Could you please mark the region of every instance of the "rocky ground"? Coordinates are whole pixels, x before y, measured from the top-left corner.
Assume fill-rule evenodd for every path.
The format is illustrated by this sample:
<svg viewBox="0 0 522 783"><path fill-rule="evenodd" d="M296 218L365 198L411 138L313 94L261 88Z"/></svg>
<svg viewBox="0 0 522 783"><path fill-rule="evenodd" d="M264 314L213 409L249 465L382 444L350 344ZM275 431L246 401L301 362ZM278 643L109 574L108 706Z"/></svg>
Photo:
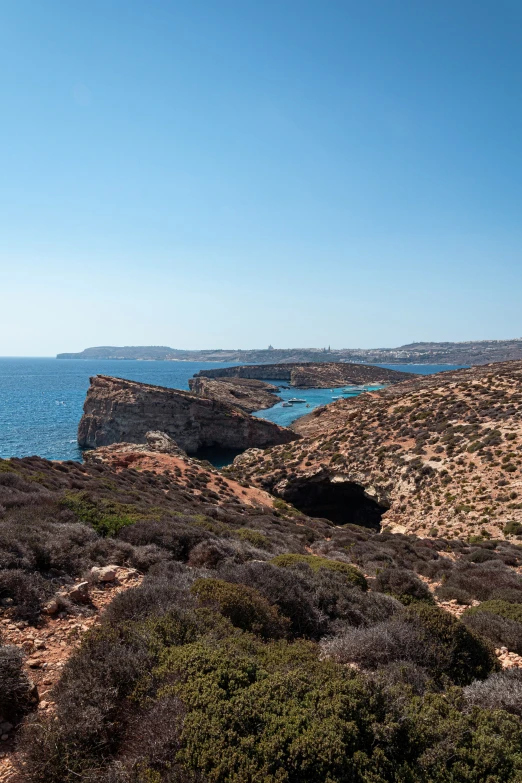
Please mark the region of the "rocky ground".
<svg viewBox="0 0 522 783"><path fill-rule="evenodd" d="M340 400L296 421L292 428L304 438L296 443L262 452L247 452L236 459L228 474L260 487L298 505L292 492L297 483L313 482L320 475L332 480L357 484L383 508L382 524L396 532L414 532L419 535L467 536L471 534L499 537L522 530L522 362L508 362L418 378L349 400Z"/></svg>
<svg viewBox="0 0 522 783"><path fill-rule="evenodd" d="M87 589L82 591L82 601L71 603L67 611L44 613L36 626L25 621L12 621L6 611L0 618L0 631L4 644L12 645L21 649L24 655L23 667L33 685L34 699L37 711L43 716L52 714L54 709L53 690L68 659L81 643L83 635L95 626L103 610L118 594L141 583L142 575L135 569L109 565L104 569L97 569L103 573L100 580L94 570ZM16 768L16 739L18 727L3 721L0 725L0 783L24 783ZM78 577L77 584L84 584Z"/></svg>
<svg viewBox="0 0 522 783"><path fill-rule="evenodd" d="M172 486L190 490L195 498L218 504L239 502L248 506L272 509L274 497L257 487L249 486L227 477L209 463L191 458L175 445L173 441L162 433L147 433L148 444L139 445L126 443L120 443L87 452L85 456L87 464L105 464L117 473L131 468L140 472L150 472L167 477Z"/></svg>

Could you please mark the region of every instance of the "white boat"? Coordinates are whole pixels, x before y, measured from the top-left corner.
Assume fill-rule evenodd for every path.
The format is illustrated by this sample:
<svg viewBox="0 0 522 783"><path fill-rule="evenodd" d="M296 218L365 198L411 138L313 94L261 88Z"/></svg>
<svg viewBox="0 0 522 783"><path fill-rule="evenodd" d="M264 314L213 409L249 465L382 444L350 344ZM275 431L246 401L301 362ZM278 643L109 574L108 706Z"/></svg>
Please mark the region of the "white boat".
<svg viewBox="0 0 522 783"><path fill-rule="evenodd" d="M281 406L282 407L293 407L293 406L292 402L283 402Z"/></svg>
<svg viewBox="0 0 522 783"><path fill-rule="evenodd" d="M290 403L295 404L304 404L306 403L306 399L292 398L289 401Z"/></svg>

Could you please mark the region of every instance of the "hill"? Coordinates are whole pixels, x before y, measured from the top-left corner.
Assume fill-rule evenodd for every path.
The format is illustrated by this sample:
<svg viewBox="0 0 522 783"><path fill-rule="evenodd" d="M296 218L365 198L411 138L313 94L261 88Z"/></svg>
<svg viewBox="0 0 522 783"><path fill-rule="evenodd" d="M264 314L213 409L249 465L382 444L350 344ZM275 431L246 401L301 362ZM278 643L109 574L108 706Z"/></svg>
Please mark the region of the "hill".
<svg viewBox="0 0 522 783"><path fill-rule="evenodd" d="M1 779L29 783L71 783L80 779L102 783L160 783L276 779L284 783L421 780L439 783L487 779L493 783L511 783L522 775L519 749L522 738L519 665L522 642L520 548L508 542L472 543L373 532L360 526L336 527L326 520L316 520L263 493L255 493L178 453L168 467L168 455L138 448L134 462L128 446L100 451L89 464L51 463L37 457L0 462L0 661L2 736Z"/></svg>
<svg viewBox="0 0 522 783"><path fill-rule="evenodd" d="M59 353L57 359L125 359L254 363L344 362L366 364L387 364L392 363L478 365L507 360L522 360L522 337L508 340L491 340L460 342L420 342L393 348L359 349L317 349L313 348L269 349L231 349L183 350L160 346L93 347L78 353Z"/></svg>
<svg viewBox="0 0 522 783"><path fill-rule="evenodd" d="M378 527L381 522L390 529L422 535L466 536L470 534L500 537L505 530L522 530L522 362L508 362L418 378L349 400L343 399L315 411L294 423L293 429L304 438L294 444L260 453L248 452L236 459L231 469L232 473L277 495L312 515L325 516L338 522L363 521Z"/></svg>

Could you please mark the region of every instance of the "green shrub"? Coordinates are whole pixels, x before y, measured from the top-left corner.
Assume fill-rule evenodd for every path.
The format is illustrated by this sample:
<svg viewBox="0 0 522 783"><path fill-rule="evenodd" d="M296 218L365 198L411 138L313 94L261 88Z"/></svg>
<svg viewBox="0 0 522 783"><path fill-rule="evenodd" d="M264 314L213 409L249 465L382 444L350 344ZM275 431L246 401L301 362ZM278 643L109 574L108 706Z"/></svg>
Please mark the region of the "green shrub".
<svg viewBox="0 0 522 783"><path fill-rule="evenodd" d="M216 606L222 615L230 620L233 625L245 631L254 633L264 638L281 638L288 635L290 624L289 620L281 615L276 607L271 604L255 589L241 584L235 584L218 579L197 579L191 587L191 593L196 596L205 605Z"/></svg>
<svg viewBox="0 0 522 783"><path fill-rule="evenodd" d="M178 697L187 709L181 731L178 759L184 769L202 777L209 783L230 783L237 781L277 781L281 783L344 783L411 783L422 780L431 783L469 782L510 783L522 774L522 758L519 751L522 734L522 724L515 716L475 709L468 713L461 710L462 698L459 690L413 698L407 689L396 689L390 698L385 698L378 687L369 687L363 678L346 668L319 659L310 643L272 643L264 645L243 637L217 644L204 640L168 651L154 675L167 683L160 691L162 697Z"/></svg>
<svg viewBox="0 0 522 783"><path fill-rule="evenodd" d="M307 565L314 571L321 569L325 569L342 573L350 584L363 590L367 590L368 586L367 582L363 574L355 567L349 564L322 557L310 555L292 554L284 554L276 556L270 562L279 567L290 568L303 564Z"/></svg>
<svg viewBox="0 0 522 783"><path fill-rule="evenodd" d="M522 535L522 523L515 521L509 521L505 526L503 530L504 535Z"/></svg>
<svg viewBox="0 0 522 783"><path fill-rule="evenodd" d="M256 547L261 548L268 548L270 543L268 538L264 535L258 531L250 528L240 528L236 530L236 535L242 540L246 541Z"/></svg>
<svg viewBox="0 0 522 783"><path fill-rule="evenodd" d="M495 614L507 619L522 623L522 604L516 604L506 601L497 599L486 601L477 606L468 608L464 613L465 616L473 615L479 613L486 612L491 614Z"/></svg>
<svg viewBox="0 0 522 783"><path fill-rule="evenodd" d="M418 619L422 627L427 649L431 646L436 646L441 650L439 666L441 674L445 674L457 685L469 684L473 679L484 679L490 673L500 668L493 649L489 643L472 632L460 621L448 613L437 607L421 602L410 605L407 611L407 617L413 620Z"/></svg>
<svg viewBox="0 0 522 783"><path fill-rule="evenodd" d="M66 491L60 503L73 512L78 520L93 527L102 536L113 536L121 529L127 525L131 525L143 516L138 514L136 508L129 504L122 504L105 498L91 499L86 492Z"/></svg>
<svg viewBox="0 0 522 783"><path fill-rule="evenodd" d="M427 585L423 582L413 573L405 569L395 568L386 568L379 572L375 580L374 589L392 596L406 605L416 601L425 601L430 603L434 603L434 599Z"/></svg>

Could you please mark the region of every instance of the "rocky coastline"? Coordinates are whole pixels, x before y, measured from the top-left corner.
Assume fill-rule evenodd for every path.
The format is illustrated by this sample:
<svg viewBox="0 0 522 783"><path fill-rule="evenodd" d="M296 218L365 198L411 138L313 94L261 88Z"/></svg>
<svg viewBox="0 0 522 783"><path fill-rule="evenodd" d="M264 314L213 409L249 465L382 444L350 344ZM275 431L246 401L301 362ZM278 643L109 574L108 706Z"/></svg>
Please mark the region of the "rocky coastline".
<svg viewBox="0 0 522 783"><path fill-rule="evenodd" d="M145 443L147 431L164 431L184 451L194 453L202 448L215 446L241 451L250 447L265 448L272 445L287 443L301 437L290 430L251 416L239 408L219 401L198 396L194 393L100 375L92 378L84 405L84 412L78 428L78 442L80 447L88 449L122 442Z"/></svg>
<svg viewBox="0 0 522 783"><path fill-rule="evenodd" d="M201 370L196 374L194 378L228 379L236 378L245 379L259 379L283 381L292 386L303 388L321 388L338 387L343 385L384 384L398 383L411 378L412 374L371 365L353 364L338 362L308 362L302 363L251 365Z"/></svg>

